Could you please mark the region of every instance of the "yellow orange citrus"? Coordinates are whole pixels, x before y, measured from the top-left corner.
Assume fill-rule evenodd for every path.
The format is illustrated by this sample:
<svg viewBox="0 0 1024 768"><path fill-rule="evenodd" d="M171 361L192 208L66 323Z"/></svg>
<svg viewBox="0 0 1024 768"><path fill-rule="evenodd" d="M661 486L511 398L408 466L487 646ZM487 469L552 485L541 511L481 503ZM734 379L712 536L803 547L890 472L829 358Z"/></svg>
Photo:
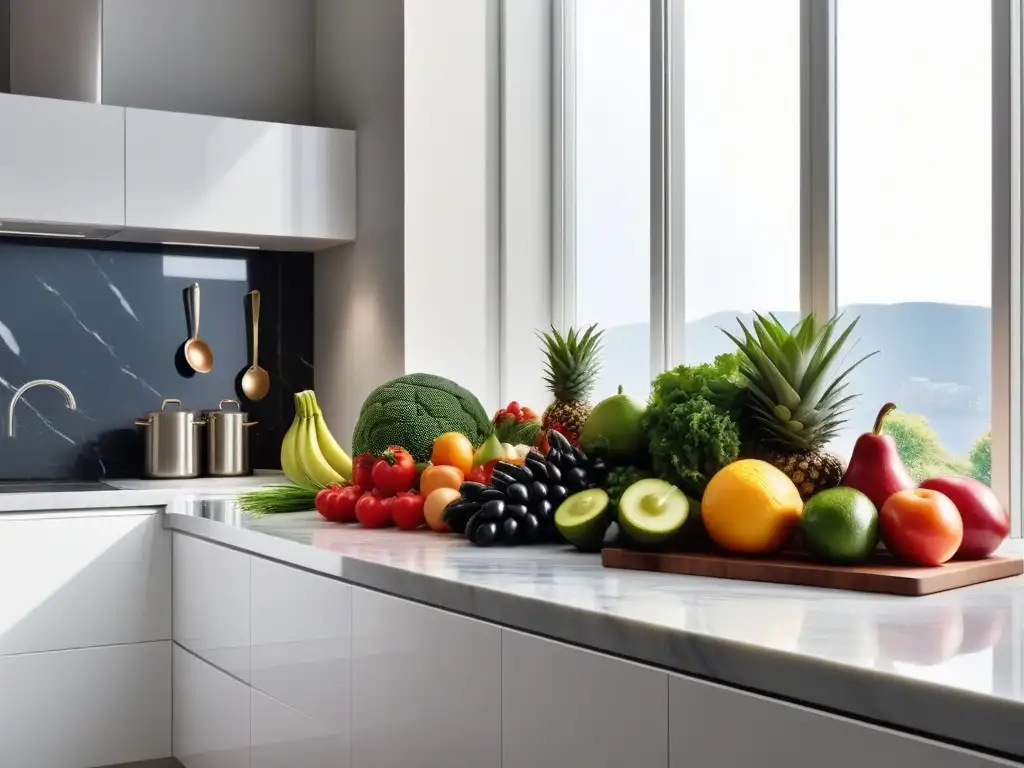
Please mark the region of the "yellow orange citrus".
<svg viewBox="0 0 1024 768"><path fill-rule="evenodd" d="M419 489L421 494L424 498L430 496L433 491L439 488L450 488L455 490L459 489L464 479L463 471L453 466L438 465L429 467L422 472Z"/></svg>
<svg viewBox="0 0 1024 768"><path fill-rule="evenodd" d="M773 551L785 544L801 517L803 505L798 489L783 472L766 462L753 459L743 459L728 465L716 473L708 485L701 501L701 517L708 534L716 544L728 551L746 554L765 554Z"/></svg>
<svg viewBox="0 0 1024 768"><path fill-rule="evenodd" d="M466 436L457 432L447 432L437 437L434 441L430 460L433 465L444 465L456 467L466 474L472 469L474 452L472 444Z"/></svg>

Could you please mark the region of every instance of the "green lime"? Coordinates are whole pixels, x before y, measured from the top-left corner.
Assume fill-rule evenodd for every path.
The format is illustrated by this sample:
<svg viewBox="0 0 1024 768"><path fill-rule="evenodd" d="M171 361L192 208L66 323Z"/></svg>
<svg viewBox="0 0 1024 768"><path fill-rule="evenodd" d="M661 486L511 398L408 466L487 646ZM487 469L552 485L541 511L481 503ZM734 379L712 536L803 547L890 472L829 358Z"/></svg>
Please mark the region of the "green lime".
<svg viewBox="0 0 1024 768"><path fill-rule="evenodd" d="M878 540L878 514L873 504L866 495L852 488L838 487L818 492L805 503L800 525L803 541L810 552L823 560L839 563L854 563L866 560L876 547Z"/></svg>

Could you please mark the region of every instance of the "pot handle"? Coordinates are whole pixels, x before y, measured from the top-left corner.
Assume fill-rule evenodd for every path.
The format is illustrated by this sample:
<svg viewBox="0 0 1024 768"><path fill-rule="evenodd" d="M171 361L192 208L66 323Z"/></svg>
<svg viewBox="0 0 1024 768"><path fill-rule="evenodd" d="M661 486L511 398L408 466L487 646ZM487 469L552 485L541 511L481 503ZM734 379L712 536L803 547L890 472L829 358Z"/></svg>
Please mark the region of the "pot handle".
<svg viewBox="0 0 1024 768"><path fill-rule="evenodd" d="M206 426L208 422L204 419L201 420L196 420L192 421L192 425L195 426Z"/></svg>
<svg viewBox="0 0 1024 768"><path fill-rule="evenodd" d="M152 422L151 418L146 420L135 420L135 425L140 426L152 426Z"/></svg>
<svg viewBox="0 0 1024 768"><path fill-rule="evenodd" d="M228 398L229 399L222 399L219 404L219 410L223 410L224 404L234 404L240 412L240 404L237 400Z"/></svg>
<svg viewBox="0 0 1024 768"><path fill-rule="evenodd" d="M243 422L242 426L245 427L252 427L257 425L260 423L257 421L253 421L249 422Z"/></svg>
<svg viewBox="0 0 1024 768"><path fill-rule="evenodd" d="M161 407L161 411L165 410L169 404L176 404L180 411L181 403L180 399L174 398L167 398L162 401Z"/></svg>

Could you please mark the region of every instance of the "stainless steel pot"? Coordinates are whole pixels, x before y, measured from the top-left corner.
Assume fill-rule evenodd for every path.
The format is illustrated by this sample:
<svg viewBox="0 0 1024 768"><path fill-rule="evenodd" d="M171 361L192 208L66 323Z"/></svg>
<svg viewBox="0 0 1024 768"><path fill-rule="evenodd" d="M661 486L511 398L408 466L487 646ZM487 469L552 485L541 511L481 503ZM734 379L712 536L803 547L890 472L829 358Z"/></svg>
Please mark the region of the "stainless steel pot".
<svg viewBox="0 0 1024 768"><path fill-rule="evenodd" d="M206 471L209 475L218 477L247 475L251 473L249 458L249 439L248 428L257 424L246 420L247 414L241 411L239 402L231 399L225 399L220 401L218 410L208 411L204 413L207 429ZM233 404L238 410L225 412L224 405Z"/></svg>
<svg viewBox="0 0 1024 768"><path fill-rule="evenodd" d="M180 399L169 398L162 401L160 410L148 413L145 419L136 421L137 425L145 428L145 458L144 473L146 477L165 479L198 477L201 468L200 453L201 443L198 432L199 428L205 425L196 412L182 409ZM168 405L176 405L174 410L168 409Z"/></svg>

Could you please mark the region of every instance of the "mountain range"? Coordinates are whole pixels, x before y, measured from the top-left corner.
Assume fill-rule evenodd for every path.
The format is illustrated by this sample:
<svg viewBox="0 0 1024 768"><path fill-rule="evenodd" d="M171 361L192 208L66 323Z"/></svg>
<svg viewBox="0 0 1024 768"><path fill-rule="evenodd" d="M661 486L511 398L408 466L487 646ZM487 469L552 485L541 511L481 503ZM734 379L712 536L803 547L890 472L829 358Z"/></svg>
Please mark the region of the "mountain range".
<svg viewBox="0 0 1024 768"><path fill-rule="evenodd" d="M857 435L870 429L879 406L893 400L900 409L925 416L951 453L965 458L973 444L991 424L991 312L989 308L938 303L903 303L886 305L864 304L842 308L846 320L860 319L852 337L858 340L848 353L848 364L876 349L879 353L863 363L851 375L851 390L862 394L855 402L846 428L831 447L847 455ZM649 392L649 325L639 323L606 328L602 372L595 393L600 397L612 393L620 383L634 397L645 398ZM686 324L686 364L710 361L716 355L736 349L721 329L738 332L737 317L749 326L753 313L722 312ZM799 320L798 312L775 313L782 323L790 327Z"/></svg>

